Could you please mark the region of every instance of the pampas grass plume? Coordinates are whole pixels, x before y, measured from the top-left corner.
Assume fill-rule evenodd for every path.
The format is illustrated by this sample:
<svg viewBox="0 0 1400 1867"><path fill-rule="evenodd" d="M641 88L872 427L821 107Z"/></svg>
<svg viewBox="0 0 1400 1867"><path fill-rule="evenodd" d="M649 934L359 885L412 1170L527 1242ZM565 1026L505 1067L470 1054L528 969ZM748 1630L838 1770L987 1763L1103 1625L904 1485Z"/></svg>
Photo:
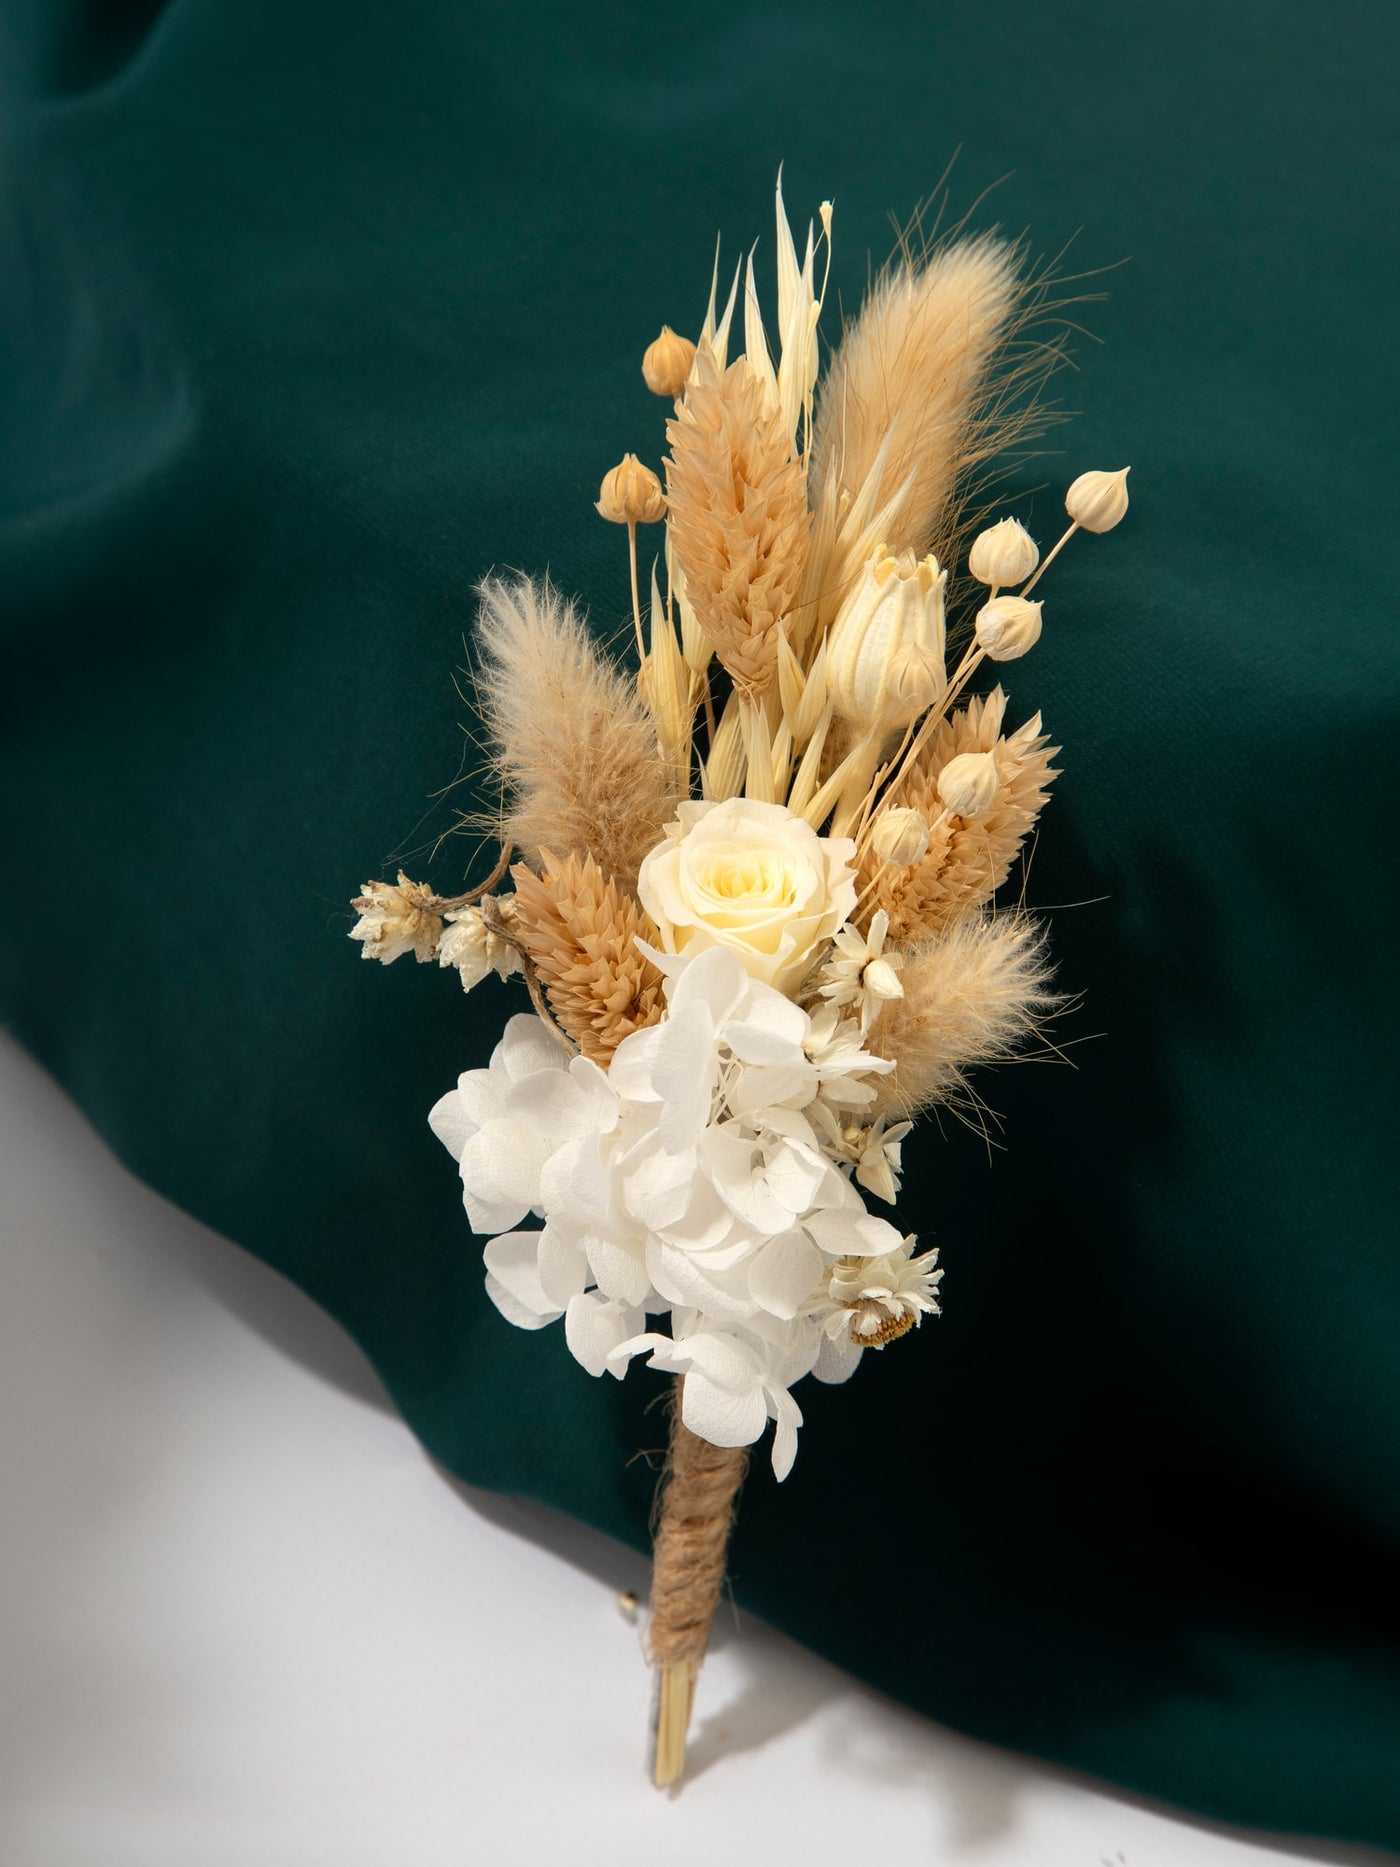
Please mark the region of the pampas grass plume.
<svg viewBox="0 0 1400 1867"><path fill-rule="evenodd" d="M877 1111L910 1118L930 1105L960 1100L967 1092L967 1074L974 1066L1006 1059L1031 1038L1061 1002L1049 988L1050 970L1041 929L1023 914L989 917L971 916L953 923L943 937L906 950L900 976L904 996L885 1005L873 1040L880 1053L896 1061L894 1074L877 1079Z"/></svg>
<svg viewBox="0 0 1400 1867"><path fill-rule="evenodd" d="M534 860L545 847L562 856L591 857L603 874L625 890L633 887L641 860L660 839L678 801L674 781L659 750L655 730L628 679L601 656L576 611L548 582L488 578L480 587L478 698L495 764L507 790L502 837Z"/></svg>

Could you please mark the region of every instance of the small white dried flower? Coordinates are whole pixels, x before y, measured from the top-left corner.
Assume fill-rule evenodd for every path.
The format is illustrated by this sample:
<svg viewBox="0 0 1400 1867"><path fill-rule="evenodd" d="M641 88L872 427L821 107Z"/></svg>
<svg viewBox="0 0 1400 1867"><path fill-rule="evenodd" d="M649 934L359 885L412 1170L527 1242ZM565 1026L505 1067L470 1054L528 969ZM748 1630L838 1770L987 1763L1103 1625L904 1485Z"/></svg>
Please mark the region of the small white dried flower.
<svg viewBox="0 0 1400 1867"><path fill-rule="evenodd" d="M1031 575L1039 561L1038 547L1023 526L1016 519L1006 518L981 532L973 541L968 558L968 570L976 580L986 585L1004 587L1019 584Z"/></svg>
<svg viewBox="0 0 1400 1867"><path fill-rule="evenodd" d="M938 697L945 679L945 629L944 598L946 575L932 555L916 561L909 550L896 557L882 553L868 563L838 613L827 638L827 692L837 712L864 732L888 731L909 723Z"/></svg>
<svg viewBox="0 0 1400 1867"><path fill-rule="evenodd" d="M1080 475L1071 485L1066 496L1066 510L1070 518L1083 529L1098 534L1112 530L1122 519L1128 510L1129 500L1126 482L1130 468L1125 468L1116 472L1092 471Z"/></svg>
<svg viewBox="0 0 1400 1867"><path fill-rule="evenodd" d="M858 1183L888 1204L893 1204L899 1192L902 1142L913 1126L912 1121L902 1120L891 1124L888 1116L881 1116L868 1128L849 1129L843 1138L855 1168L854 1176Z"/></svg>
<svg viewBox="0 0 1400 1867"><path fill-rule="evenodd" d="M642 373L648 389L660 396L675 398L683 393L696 354L696 346L664 324L660 335L648 346L642 361Z"/></svg>
<svg viewBox="0 0 1400 1867"><path fill-rule="evenodd" d="M853 925L842 926L833 939L833 950L818 974L818 993L834 1006L850 1006L859 1013L861 1036L867 1035L885 1002L902 997L905 991L898 975L903 955L883 952L889 925L889 915L882 909L873 916L868 931L863 937Z"/></svg>
<svg viewBox="0 0 1400 1867"><path fill-rule="evenodd" d="M910 808L895 806L882 811L876 820L871 837L871 849L881 863L891 867L906 868L921 860L929 847L930 825L920 813Z"/></svg>
<svg viewBox="0 0 1400 1867"><path fill-rule="evenodd" d="M1000 780L995 757L991 752L969 752L955 757L944 766L937 779L938 796L950 812L965 819L974 819L985 814L994 802L1000 789Z"/></svg>
<svg viewBox="0 0 1400 1867"><path fill-rule="evenodd" d="M909 1235L900 1250L875 1257L845 1257L827 1274L821 1294L813 1308L821 1315L825 1333L836 1341L846 1336L855 1347L882 1348L920 1323L923 1315L939 1313L936 1291L944 1273L935 1269L938 1253L934 1250L913 1257L914 1236Z"/></svg>
<svg viewBox="0 0 1400 1867"><path fill-rule="evenodd" d="M659 522L664 516L666 507L660 481L655 473L640 462L636 455L629 454L603 478L596 507L600 515L609 522L632 525Z"/></svg>
<svg viewBox="0 0 1400 1867"><path fill-rule="evenodd" d="M990 659L999 662L1017 659L1029 652L1041 635L1041 602L1013 596L998 597L981 608L975 620L975 634L978 645Z"/></svg>
<svg viewBox="0 0 1400 1867"><path fill-rule="evenodd" d="M503 979L522 969L519 953L487 925L482 906L474 905L445 914L447 926L439 941L438 954L440 966L458 969L464 991L469 991L492 970ZM492 897L493 904L504 911L507 900Z"/></svg>
<svg viewBox="0 0 1400 1867"><path fill-rule="evenodd" d="M444 924L433 905L437 899L426 886L414 882L401 870L396 885L370 881L363 884L363 893L351 902L360 917L348 937L362 943L362 958L377 960L386 965L412 950L419 964L433 959Z"/></svg>

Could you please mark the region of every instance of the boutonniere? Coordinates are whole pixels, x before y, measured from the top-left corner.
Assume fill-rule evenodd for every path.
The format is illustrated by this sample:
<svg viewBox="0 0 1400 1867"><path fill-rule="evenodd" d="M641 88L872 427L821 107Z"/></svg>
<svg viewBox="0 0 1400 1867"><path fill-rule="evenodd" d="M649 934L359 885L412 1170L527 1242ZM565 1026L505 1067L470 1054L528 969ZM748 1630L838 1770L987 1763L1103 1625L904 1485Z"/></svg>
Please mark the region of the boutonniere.
<svg viewBox="0 0 1400 1867"><path fill-rule="evenodd" d="M718 277L694 341L664 328L642 358L647 385L672 404L662 478L630 454L603 478L596 509L627 533L636 664L603 654L571 602L543 580L488 578L474 642L480 719L503 789L498 861L484 885L447 897L410 878L364 884L353 934L368 959L436 961L469 990L490 972L520 979L523 995L486 1068L466 1071L427 1117L457 1166L490 1297L508 1323L538 1331L562 1322L563 1345L590 1374L622 1379L635 1359L674 1379L675 1402L657 1520L649 1656L658 1671L653 1775L663 1785L680 1777L692 1697L724 1575L726 1542L752 1447L764 1440L779 1482L798 1454L802 1381L844 1382L939 1313L939 1251L898 1222L901 1158L923 1113L964 1096L970 1072L1022 1048L1055 1006L1040 926L997 897L1047 799L1057 747L985 674L1024 657L1042 634L1041 576L1076 531L1108 532L1127 511L1126 471L1082 473L1067 490L1067 527L1046 555L1014 517L983 526L968 513L987 463L1044 431L1043 385L1063 354L1035 336L1051 282L1027 271L1023 249L990 235L901 250L818 369L833 216L825 204L799 255L778 189L776 322L764 322L752 256L719 306ZM656 540L643 601L638 536Z"/></svg>

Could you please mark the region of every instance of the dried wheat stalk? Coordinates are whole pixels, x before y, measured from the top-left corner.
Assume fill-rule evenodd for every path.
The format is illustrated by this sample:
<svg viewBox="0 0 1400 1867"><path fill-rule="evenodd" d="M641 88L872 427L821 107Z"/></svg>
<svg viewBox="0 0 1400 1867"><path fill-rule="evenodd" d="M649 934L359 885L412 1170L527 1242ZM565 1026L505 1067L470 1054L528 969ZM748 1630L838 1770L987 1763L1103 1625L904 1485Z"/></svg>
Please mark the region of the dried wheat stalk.
<svg viewBox="0 0 1400 1867"><path fill-rule="evenodd" d="M1059 750L1042 735L1039 714L1007 737L1000 736L1007 696L998 688L941 722L890 802L916 809L932 827L925 857L907 869L881 866L873 853L866 853L867 913L886 910L892 939L902 942L937 933L989 901L1005 880L1048 795L1048 786L1059 773L1049 763ZM968 820L944 810L937 792L938 775L954 757L970 752L992 752L1000 781L997 798L985 815Z"/></svg>
<svg viewBox="0 0 1400 1867"><path fill-rule="evenodd" d="M542 875L521 864L511 870L515 886L515 927L527 946L554 1015L584 1054L605 1069L618 1045L630 1033L658 1020L664 1011L661 974L636 946L636 937L657 941L658 933L640 907L604 875L590 856L557 858L545 852Z"/></svg>
<svg viewBox="0 0 1400 1867"><path fill-rule="evenodd" d="M670 540L695 617L741 693L750 700L763 694L774 680L779 629L795 602L806 561L809 525L803 465L793 458L780 409L748 358L739 358L721 374L712 350L702 345L685 398L667 429L671 453L666 463Z"/></svg>

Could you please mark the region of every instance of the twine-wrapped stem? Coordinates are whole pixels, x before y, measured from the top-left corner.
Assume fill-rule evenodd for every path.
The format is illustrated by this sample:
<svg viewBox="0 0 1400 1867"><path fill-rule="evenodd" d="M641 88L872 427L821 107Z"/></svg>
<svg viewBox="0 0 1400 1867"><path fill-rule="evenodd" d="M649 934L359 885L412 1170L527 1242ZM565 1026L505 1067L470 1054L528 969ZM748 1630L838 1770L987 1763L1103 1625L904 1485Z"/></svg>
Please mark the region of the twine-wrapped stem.
<svg viewBox="0 0 1400 1867"><path fill-rule="evenodd" d="M698 1437L684 1425L681 1409L682 1380L678 1377L673 1403L670 1442L660 1493L655 1536L649 1652L652 1665L659 1671L653 1776L656 1786L667 1787L681 1778L696 1677L704 1657L724 1581L728 1541L749 1456L748 1447L720 1448Z"/></svg>

